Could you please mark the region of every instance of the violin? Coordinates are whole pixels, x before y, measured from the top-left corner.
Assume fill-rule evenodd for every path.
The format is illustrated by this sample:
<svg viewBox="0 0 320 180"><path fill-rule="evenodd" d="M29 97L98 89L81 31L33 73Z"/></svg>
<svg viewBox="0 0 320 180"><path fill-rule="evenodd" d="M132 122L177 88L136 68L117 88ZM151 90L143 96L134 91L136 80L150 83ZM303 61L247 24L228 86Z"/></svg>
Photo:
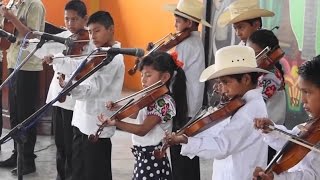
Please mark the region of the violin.
<svg viewBox="0 0 320 180"><path fill-rule="evenodd" d="M82 29L78 31L78 32L71 35L70 38L74 40L74 43L70 46L68 46L66 50L63 51L63 53L66 57L67 56L79 55L83 53L85 46L87 46L89 43L89 34L87 30L83 29ZM61 103L65 102L66 98L66 96L62 96L58 101ZM65 75L61 73L60 73L58 78L58 80L60 76L63 79L65 79Z"/></svg>
<svg viewBox="0 0 320 180"><path fill-rule="evenodd" d="M170 33L156 42L154 43L149 43L147 49L149 52L146 56L155 51L167 51L171 49L180 43L191 35L192 30L189 28L188 28L183 31L176 33ZM128 71L129 75L134 75L138 68L138 65L141 60L140 58L137 58L135 62L135 63L134 67L129 70ZM167 41L164 40L167 38L169 37L171 38Z"/></svg>
<svg viewBox="0 0 320 180"><path fill-rule="evenodd" d="M14 34L15 30L15 27L12 22L11 23L8 19L4 18L2 24L2 29L7 32L11 34ZM12 43L5 38L0 38L0 48L1 50L5 50L9 49L9 48L11 44ZM15 0L10 1L8 4L8 8L7 8L8 10L12 9L13 5L15 4ZM0 4L1 7L3 5L1 4ZM2 1L1 2L2 4Z"/></svg>
<svg viewBox="0 0 320 180"><path fill-rule="evenodd" d="M97 55L85 64L84 68L80 70L80 72L76 75L75 80L78 80L84 76L88 73L93 69L99 65L106 57L105 53L104 55Z"/></svg>
<svg viewBox="0 0 320 180"><path fill-rule="evenodd" d="M139 110L145 107L150 105L158 99L169 91L165 84L160 81L150 86L147 90L142 90L141 92L147 92L144 96L133 103L130 103L134 101L133 100L132 98L128 103L123 106L110 117L110 119L113 119L118 121L130 116L135 113L139 112ZM106 121L99 126L99 127L94 136L92 133L89 137L89 141L95 142L98 140L99 136L103 130L103 129L106 125ZM129 96L113 103L117 103L126 99L130 98L132 96Z"/></svg>
<svg viewBox="0 0 320 180"><path fill-rule="evenodd" d="M310 152L310 148L303 146L293 142L288 141L283 147L275 156L269 164L264 172L268 173L272 171L278 174L279 174L291 168L297 164ZM310 144L317 144L320 140L320 122L319 118L309 122L304 126L306 130L301 132L298 136L301 139L309 143Z"/></svg>
<svg viewBox="0 0 320 180"><path fill-rule="evenodd" d="M223 107L204 117L196 120L195 121L188 124L177 132L177 135L183 135L183 134L189 137L191 137L211 127L230 116L246 103L240 98L236 98L234 99L233 99L229 102ZM154 153L155 157L159 159L163 158L165 154L166 150L170 145L168 142L164 142L160 150L155 150Z"/></svg>
<svg viewBox="0 0 320 180"><path fill-rule="evenodd" d="M262 69L268 70L272 68L284 55L285 54L283 50L278 46L277 46L272 49L271 49L268 47L267 47L261 52L256 56L257 62L258 67Z"/></svg>
<svg viewBox="0 0 320 180"><path fill-rule="evenodd" d="M69 37L76 43L74 43L70 46L68 46L66 50L62 53L66 56L69 55L79 55L83 53L84 49L84 47L88 45L89 43L89 32L83 28L76 33L73 34Z"/></svg>

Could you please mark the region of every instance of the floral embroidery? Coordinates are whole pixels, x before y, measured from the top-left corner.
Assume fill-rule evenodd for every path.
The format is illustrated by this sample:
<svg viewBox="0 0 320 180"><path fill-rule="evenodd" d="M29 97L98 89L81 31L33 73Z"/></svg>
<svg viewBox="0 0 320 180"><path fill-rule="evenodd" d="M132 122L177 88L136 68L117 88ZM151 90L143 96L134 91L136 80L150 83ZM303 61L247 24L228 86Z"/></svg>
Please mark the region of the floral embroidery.
<svg viewBox="0 0 320 180"><path fill-rule="evenodd" d="M276 86L274 85L270 85L272 86L269 86L265 88L265 92L264 92L267 96L269 98L274 94L276 90Z"/></svg>
<svg viewBox="0 0 320 180"><path fill-rule="evenodd" d="M173 116L175 115L175 111L174 108L170 102L169 96L167 96L165 95L157 100L156 102L151 105L147 107L148 114L151 114L159 116L162 120L164 122L168 122L166 121L172 120Z"/></svg>

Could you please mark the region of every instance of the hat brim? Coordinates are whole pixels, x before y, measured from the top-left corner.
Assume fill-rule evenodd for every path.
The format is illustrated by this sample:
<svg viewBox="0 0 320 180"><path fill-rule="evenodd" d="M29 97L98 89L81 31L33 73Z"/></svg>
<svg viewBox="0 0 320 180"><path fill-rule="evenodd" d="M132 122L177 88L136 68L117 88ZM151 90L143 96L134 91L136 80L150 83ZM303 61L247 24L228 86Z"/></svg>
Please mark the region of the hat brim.
<svg viewBox="0 0 320 180"><path fill-rule="evenodd" d="M178 11L176 11L177 4L168 4L164 6L164 9L168 11L183 17L188 19L202 24L206 26L211 28L212 26L206 21L202 19L200 21L192 17L187 15L187 14L182 13Z"/></svg>
<svg viewBox="0 0 320 180"><path fill-rule="evenodd" d="M253 72L270 73L269 71L262 69L258 68L246 67L236 67L226 68L221 70L215 71L215 65L212 65L208 67L201 73L201 75L199 79L200 82L204 82L208 80L218 78L224 76L236 74L240 74Z"/></svg>
<svg viewBox="0 0 320 180"><path fill-rule="evenodd" d="M239 15L234 18L231 19L231 14L229 10L224 11L219 17L218 20L218 26L223 27L229 24L231 24L239 22L246 20L252 19L260 17L271 17L275 15L274 13L268 10L264 9L253 9Z"/></svg>

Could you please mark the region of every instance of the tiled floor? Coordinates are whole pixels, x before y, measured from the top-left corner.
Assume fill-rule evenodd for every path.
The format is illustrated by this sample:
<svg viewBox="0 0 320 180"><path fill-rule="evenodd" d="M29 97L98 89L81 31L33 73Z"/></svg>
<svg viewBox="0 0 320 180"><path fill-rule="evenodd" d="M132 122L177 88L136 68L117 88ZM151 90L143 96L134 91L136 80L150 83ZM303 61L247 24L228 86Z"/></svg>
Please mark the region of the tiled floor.
<svg viewBox="0 0 320 180"><path fill-rule="evenodd" d="M133 158L130 150L131 142L131 138L129 134L121 131L116 131L116 133L112 139L113 148L112 153L112 162L113 180L129 180L131 179L133 163ZM53 137L51 136L38 136L36 145L37 155L36 162L37 172L29 175L23 176L23 179L28 180L54 180L56 176L55 159L55 154L56 150ZM207 161L201 160L201 173L202 177L201 180L211 180L211 161ZM0 160L4 160L10 156L13 145L12 140L2 145L2 150L0 153ZM9 169L4 168L0 168L0 180L14 180L18 178L16 176L12 176ZM7 133L8 129L3 132Z"/></svg>

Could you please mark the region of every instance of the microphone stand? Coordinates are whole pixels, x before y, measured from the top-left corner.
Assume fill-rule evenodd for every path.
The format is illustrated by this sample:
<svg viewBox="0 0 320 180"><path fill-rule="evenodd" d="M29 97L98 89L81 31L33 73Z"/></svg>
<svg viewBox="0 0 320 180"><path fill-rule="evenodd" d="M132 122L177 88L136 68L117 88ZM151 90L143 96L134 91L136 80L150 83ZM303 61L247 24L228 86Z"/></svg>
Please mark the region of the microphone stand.
<svg viewBox="0 0 320 180"><path fill-rule="evenodd" d="M17 151L18 155L17 164L17 168L18 180L22 180L23 178L22 172L23 168L23 151L24 143L26 140L25 134L24 136L25 131L24 131L28 125L32 125L36 123L40 116L53 104L57 101L63 96L65 96L72 90L94 73L100 69L104 66L110 63L117 54L108 54L106 58L99 64L85 75L73 84L63 89L56 98L51 101L43 106L38 110L22 122L9 131L9 133L2 138L0 140L0 145L6 142L7 142L10 137L14 139L16 141L17 145Z"/></svg>
<svg viewBox="0 0 320 180"><path fill-rule="evenodd" d="M47 41L41 38L41 39L34 49L33 48L32 52L30 52L26 58L25 56L25 59L20 63L18 67L14 69L14 71L5 79L7 80L4 80L0 86L0 90L2 90L3 86L17 73L26 62L28 62L28 61L35 52L43 46L43 44L47 42Z"/></svg>

